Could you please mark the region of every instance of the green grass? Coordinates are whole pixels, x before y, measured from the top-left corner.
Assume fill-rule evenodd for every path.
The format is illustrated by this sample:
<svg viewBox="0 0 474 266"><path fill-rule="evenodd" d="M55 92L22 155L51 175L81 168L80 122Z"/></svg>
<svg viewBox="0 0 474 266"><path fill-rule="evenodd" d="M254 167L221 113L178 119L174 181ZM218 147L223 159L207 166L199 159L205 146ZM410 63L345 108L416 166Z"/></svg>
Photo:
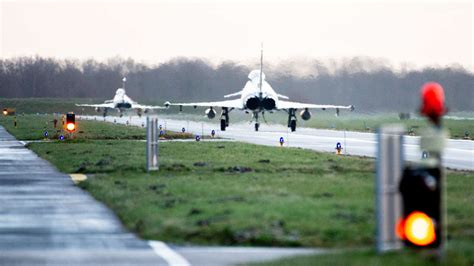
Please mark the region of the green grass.
<svg viewBox="0 0 474 266"><path fill-rule="evenodd" d="M9 132L21 140L40 140L45 139L44 133L48 131L48 139L57 140L60 135L67 135L67 133L63 128L61 120L61 116L36 114L27 114L16 116L0 116L0 125L4 126ZM145 140L146 136L145 128L118 124L113 127L109 124L93 120L81 120L76 118L76 122L77 128L73 135L73 140L83 140L90 139L94 140L101 139L119 140L123 139L136 140ZM187 138L193 138L193 135L188 133L178 133L170 131L166 131L164 137L168 139ZM55 129L53 119L59 120ZM16 128L14 125L15 118L17 122Z"/></svg>
<svg viewBox="0 0 474 266"><path fill-rule="evenodd" d="M111 140L97 141L90 140L82 143L31 143L30 148L57 166L61 171L69 173L78 172L91 174L89 179L80 186L113 209L128 228L144 238L183 244L290 246L312 246L337 248L360 247L370 247L374 245L374 171L373 160L355 157L343 157L304 150L261 146L228 142L160 143L160 172L145 174L144 143ZM448 226L452 257L471 261L474 250L474 204L474 174L470 172L448 172ZM384 261L385 257L375 257L371 252L351 253L361 261ZM298 265L306 265L306 258L302 258ZM416 261L419 256L413 255ZM389 255L386 260L392 260Z"/></svg>

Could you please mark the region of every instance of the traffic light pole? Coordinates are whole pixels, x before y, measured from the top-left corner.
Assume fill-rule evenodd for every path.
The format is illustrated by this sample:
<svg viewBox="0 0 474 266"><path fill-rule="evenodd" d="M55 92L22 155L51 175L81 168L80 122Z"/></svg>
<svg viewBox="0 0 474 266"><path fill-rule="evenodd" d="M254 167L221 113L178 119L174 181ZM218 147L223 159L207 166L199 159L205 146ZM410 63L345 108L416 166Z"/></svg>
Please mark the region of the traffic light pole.
<svg viewBox="0 0 474 266"><path fill-rule="evenodd" d="M402 239L405 246L419 250L423 250L435 256L440 260L444 257L447 240L446 190L444 170L442 166L442 155L448 136L447 132L442 127L442 116L446 113L444 94L444 90L440 84L434 82L430 82L423 85L421 89L421 98L422 102L420 110L421 114L428 118L430 124L420 135L420 148L423 155L421 160L415 164L407 167L404 169L399 188L403 201L402 219L397 226L400 238Z"/></svg>
<svg viewBox="0 0 474 266"><path fill-rule="evenodd" d="M440 241L437 247L437 257L440 259L444 257L447 243L447 202L446 180L444 170L442 166L442 152L445 146L446 140L448 137L448 133L443 128L441 122L441 118L436 119L430 119L431 125L422 134L420 138L420 147L423 151L427 151L429 155L428 157L421 160L420 165L429 168L436 169L438 175L437 179L439 186L438 190L439 200L438 207L440 226L439 224L438 236Z"/></svg>

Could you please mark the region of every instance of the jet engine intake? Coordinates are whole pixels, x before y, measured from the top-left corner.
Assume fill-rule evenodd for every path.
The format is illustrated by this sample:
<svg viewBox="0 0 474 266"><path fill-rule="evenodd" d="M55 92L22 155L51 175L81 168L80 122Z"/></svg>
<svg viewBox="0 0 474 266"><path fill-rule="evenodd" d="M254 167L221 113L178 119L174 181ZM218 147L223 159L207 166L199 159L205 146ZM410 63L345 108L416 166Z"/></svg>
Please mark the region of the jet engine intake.
<svg viewBox="0 0 474 266"><path fill-rule="evenodd" d="M269 97L262 99L261 106L266 110L273 110L276 106L275 100L271 98L267 98Z"/></svg>
<svg viewBox="0 0 474 266"><path fill-rule="evenodd" d="M304 121L305 119L305 121L310 119L311 117L311 112L307 109L309 108L306 108L300 112L300 116Z"/></svg>
<svg viewBox="0 0 474 266"><path fill-rule="evenodd" d="M250 97L252 98L248 98L246 102L246 107L251 110L255 110L259 108L260 106L260 99L257 97Z"/></svg>

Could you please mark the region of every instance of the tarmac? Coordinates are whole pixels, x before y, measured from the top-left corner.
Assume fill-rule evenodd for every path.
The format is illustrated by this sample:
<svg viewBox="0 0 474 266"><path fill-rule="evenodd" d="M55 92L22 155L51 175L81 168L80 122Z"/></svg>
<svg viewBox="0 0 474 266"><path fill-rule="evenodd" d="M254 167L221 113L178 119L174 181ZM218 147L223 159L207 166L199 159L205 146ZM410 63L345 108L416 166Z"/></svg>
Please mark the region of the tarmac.
<svg viewBox="0 0 474 266"><path fill-rule="evenodd" d="M68 175L61 173L46 161L40 158L0 127L0 265L167 265L165 261L155 253L146 241L141 240L131 233L125 230L113 212L74 184Z"/></svg>

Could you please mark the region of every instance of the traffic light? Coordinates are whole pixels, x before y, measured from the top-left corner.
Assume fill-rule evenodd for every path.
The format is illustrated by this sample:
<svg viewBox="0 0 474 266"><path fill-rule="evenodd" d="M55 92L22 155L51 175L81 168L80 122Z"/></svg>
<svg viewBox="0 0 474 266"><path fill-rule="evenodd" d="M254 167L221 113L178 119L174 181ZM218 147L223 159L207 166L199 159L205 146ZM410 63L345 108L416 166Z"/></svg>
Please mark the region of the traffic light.
<svg viewBox="0 0 474 266"><path fill-rule="evenodd" d="M442 225L441 190L442 182L440 168L426 168L422 167L414 168L407 167L404 170L399 189L402 195L403 207L401 220L398 222L396 230L397 234L403 241L406 246L417 248L436 248L441 246L442 242Z"/></svg>
<svg viewBox="0 0 474 266"><path fill-rule="evenodd" d="M70 132L71 132L75 131L76 127L75 118L75 114L71 112L70 112L66 114L66 130Z"/></svg>

